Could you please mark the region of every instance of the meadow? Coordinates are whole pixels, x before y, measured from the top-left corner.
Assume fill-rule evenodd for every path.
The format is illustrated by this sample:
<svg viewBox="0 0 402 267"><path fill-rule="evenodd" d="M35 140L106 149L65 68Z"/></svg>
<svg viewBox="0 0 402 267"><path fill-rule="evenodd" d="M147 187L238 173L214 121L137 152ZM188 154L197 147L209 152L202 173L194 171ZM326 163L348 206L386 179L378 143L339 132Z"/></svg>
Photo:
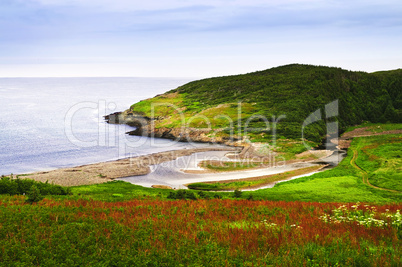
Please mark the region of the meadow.
<svg viewBox="0 0 402 267"><path fill-rule="evenodd" d="M376 136L354 138L347 155L338 166L332 169L309 176L300 178L283 183L278 183L274 188L255 191L253 196L269 200L304 201L333 202L346 202L350 203L359 201L373 203L400 203L402 199L402 192L400 191L402 183L401 157L402 155L402 135L380 135Z"/></svg>
<svg viewBox="0 0 402 267"><path fill-rule="evenodd" d="M47 198L35 204L27 204L23 196L7 196L0 199L0 265L5 266L166 266L400 266L401 260L401 204L377 205L342 205L338 203L316 203L273 201L225 200L218 199L206 200L173 200L141 199L119 202L112 202L92 200L79 200ZM340 220L340 212L346 213L349 220Z"/></svg>

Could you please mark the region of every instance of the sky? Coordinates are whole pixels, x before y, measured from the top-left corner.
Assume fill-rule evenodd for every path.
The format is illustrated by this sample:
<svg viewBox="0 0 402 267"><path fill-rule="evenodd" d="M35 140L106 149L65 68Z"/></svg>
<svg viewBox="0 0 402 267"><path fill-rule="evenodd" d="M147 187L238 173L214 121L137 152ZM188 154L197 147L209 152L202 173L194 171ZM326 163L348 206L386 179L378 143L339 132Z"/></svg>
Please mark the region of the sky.
<svg viewBox="0 0 402 267"><path fill-rule="evenodd" d="M350 70L370 72L402 68L402 1L398 0L223 0L146 0L0 0L0 77L207 77L246 73L294 63L334 66Z"/></svg>

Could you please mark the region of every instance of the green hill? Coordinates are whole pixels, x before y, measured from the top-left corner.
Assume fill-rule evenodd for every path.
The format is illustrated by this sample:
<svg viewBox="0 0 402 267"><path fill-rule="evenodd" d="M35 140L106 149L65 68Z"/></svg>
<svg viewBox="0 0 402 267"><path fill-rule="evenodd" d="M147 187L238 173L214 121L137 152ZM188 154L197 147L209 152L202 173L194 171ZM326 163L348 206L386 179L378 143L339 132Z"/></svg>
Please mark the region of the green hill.
<svg viewBox="0 0 402 267"><path fill-rule="evenodd" d="M130 110L126 111L125 115L137 115L146 116L148 120L153 120L156 128L165 128L170 129L185 126L195 129L203 129L206 134L217 136L228 136L232 133L236 136L242 136L247 135L251 141L269 141L274 133L273 125L266 122L279 118L276 131L278 137L300 140L302 127L307 117L318 109L322 119L306 127L304 137L315 142L320 142L325 136L327 132L326 122L338 121L341 131L352 125L360 124L365 121L374 122L402 122L402 70L387 71L373 73L355 72L332 67L293 64L247 74L223 77L210 78L191 82L168 92L132 105ZM338 99L339 115L328 118L324 112L325 106ZM153 104L154 112L150 111Z"/></svg>

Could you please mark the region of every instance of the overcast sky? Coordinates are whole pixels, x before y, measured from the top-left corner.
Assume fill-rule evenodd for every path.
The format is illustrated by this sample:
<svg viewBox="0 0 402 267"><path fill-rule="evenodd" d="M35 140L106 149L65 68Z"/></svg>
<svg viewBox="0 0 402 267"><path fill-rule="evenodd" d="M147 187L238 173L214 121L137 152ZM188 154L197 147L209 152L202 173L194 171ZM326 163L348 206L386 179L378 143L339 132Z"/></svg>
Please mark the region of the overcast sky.
<svg viewBox="0 0 402 267"><path fill-rule="evenodd" d="M207 77L251 72L292 63L298 63L341 67L350 70L372 71L402 68L402 0L204 0L60 0L0 0L0 77L19 77L36 76L43 77L66 76Z"/></svg>

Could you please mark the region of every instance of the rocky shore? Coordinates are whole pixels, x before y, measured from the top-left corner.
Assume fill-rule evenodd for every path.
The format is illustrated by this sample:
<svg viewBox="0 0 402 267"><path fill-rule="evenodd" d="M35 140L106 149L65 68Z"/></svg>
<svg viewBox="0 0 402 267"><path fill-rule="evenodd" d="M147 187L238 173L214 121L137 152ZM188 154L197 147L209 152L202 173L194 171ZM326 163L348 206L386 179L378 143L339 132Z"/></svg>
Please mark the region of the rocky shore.
<svg viewBox="0 0 402 267"><path fill-rule="evenodd" d="M184 142L197 142L206 143L223 144L231 146L238 146L238 143L242 141L241 139L219 134L225 129L214 129L213 133L210 129L202 129L187 127L168 128L166 127L155 127L159 120L164 118L152 118L133 113L129 111L117 112L104 117L107 122L113 124L125 124L136 128L136 129L126 133L130 135L141 136L156 138L161 138Z"/></svg>

